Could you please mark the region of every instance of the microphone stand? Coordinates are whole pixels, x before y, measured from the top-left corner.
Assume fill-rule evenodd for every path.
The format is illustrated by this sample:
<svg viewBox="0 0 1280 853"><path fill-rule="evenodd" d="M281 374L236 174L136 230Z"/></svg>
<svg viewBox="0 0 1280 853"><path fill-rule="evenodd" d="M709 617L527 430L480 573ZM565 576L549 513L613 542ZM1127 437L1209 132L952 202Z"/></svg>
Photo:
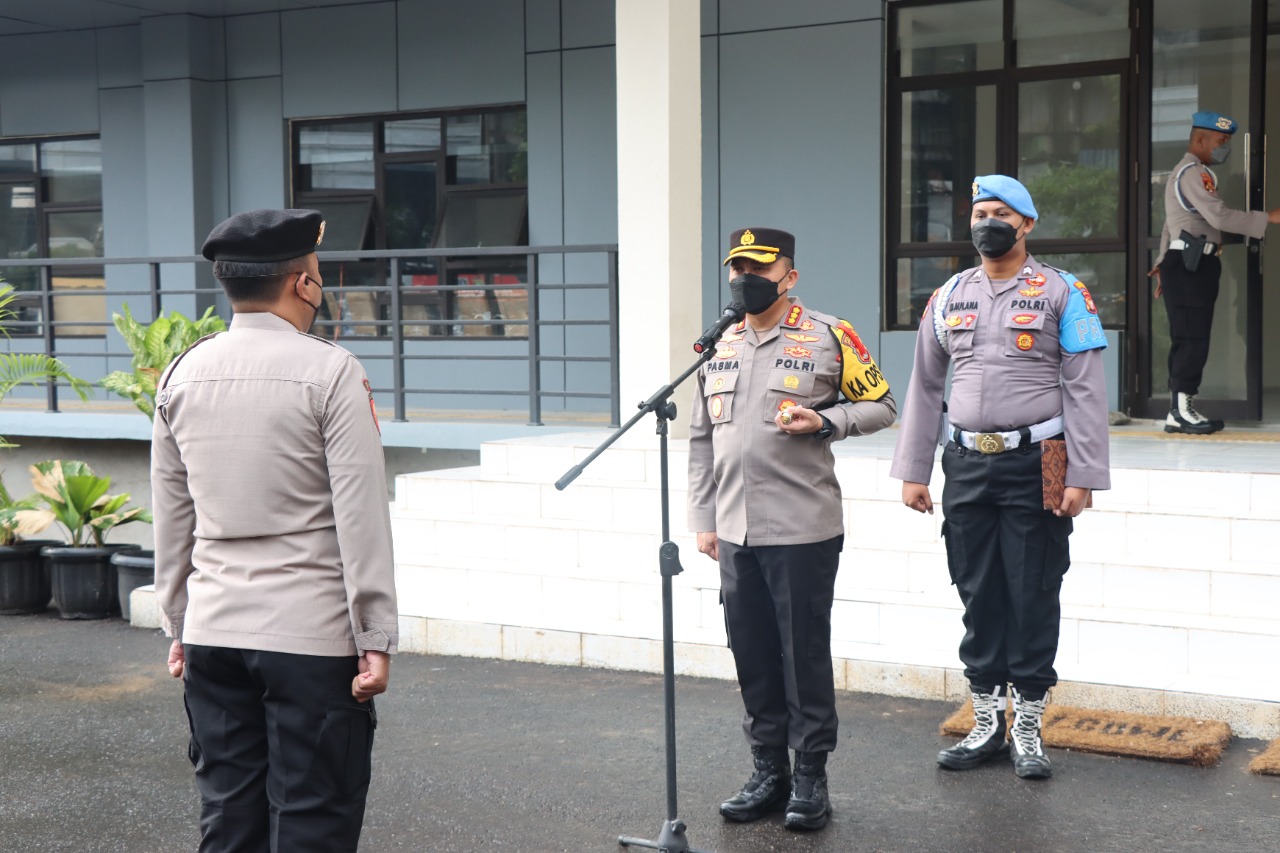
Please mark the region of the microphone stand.
<svg viewBox="0 0 1280 853"><path fill-rule="evenodd" d="M662 387L647 400L639 404L639 411L596 448L580 463L574 466L554 484L557 490L562 490L581 474L590 463L649 412L653 412L657 419L656 432L659 437L660 461L661 544L659 548L659 569L662 581L663 631L663 675L665 723L667 816L656 841L619 835L618 842L621 846L645 847L667 853L706 853L689 847L685 836L686 824L677 818L677 802L672 582L671 578L683 571L678 554L678 546L670 540L668 464L668 422L676 418L676 405L668 400L677 386L695 372L715 354L715 347L704 348L696 362L670 383Z"/></svg>

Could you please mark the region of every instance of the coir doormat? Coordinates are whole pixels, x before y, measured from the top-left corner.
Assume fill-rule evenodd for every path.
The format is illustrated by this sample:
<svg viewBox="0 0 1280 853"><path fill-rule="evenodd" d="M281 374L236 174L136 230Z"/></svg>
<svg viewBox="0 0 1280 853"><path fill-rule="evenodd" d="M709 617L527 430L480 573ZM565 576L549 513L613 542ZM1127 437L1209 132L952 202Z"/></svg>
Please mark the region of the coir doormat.
<svg viewBox="0 0 1280 853"><path fill-rule="evenodd" d="M1183 717L1149 715L1079 708L1050 703L1046 710L1042 725L1042 740L1046 746L1111 755L1138 757L1203 766L1216 764L1232 735L1228 723ZM942 724L940 734L962 737L972 729L974 722L971 702L967 701ZM1013 710L1009 707L1007 714L1010 728L1013 722Z"/></svg>
<svg viewBox="0 0 1280 853"><path fill-rule="evenodd" d="M1249 771L1256 774L1280 776L1280 738L1271 742L1265 750L1256 756L1249 764Z"/></svg>

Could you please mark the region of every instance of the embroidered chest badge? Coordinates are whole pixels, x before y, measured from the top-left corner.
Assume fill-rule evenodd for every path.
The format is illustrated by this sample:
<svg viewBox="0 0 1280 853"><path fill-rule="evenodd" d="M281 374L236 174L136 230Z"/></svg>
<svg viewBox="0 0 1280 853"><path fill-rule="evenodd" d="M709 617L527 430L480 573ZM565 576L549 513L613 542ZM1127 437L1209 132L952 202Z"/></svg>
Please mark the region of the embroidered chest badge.
<svg viewBox="0 0 1280 853"><path fill-rule="evenodd" d="M1012 319L1013 322L1019 325L1027 325L1035 321L1038 315L1034 314L1017 314Z"/></svg>
<svg viewBox="0 0 1280 853"><path fill-rule="evenodd" d="M794 333L785 333L783 337L801 343L813 343L819 341L821 337Z"/></svg>
<svg viewBox="0 0 1280 853"><path fill-rule="evenodd" d="M1034 337L1029 333L1023 332L1018 335L1015 342L1018 349L1024 351L1030 350L1034 344Z"/></svg>
<svg viewBox="0 0 1280 853"><path fill-rule="evenodd" d="M791 347L785 347L783 351L788 355L799 358L811 358L813 353L810 349L800 346L793 346Z"/></svg>

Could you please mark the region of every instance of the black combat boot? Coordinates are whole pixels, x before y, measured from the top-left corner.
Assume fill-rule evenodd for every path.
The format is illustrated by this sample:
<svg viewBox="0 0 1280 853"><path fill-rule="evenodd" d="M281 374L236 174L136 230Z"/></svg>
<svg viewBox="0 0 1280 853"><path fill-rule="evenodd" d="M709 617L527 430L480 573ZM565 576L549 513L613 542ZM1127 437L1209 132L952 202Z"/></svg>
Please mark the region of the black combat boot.
<svg viewBox="0 0 1280 853"><path fill-rule="evenodd" d="M1166 419L1164 430L1170 433L1209 434L1222 430L1225 422L1215 419L1207 419L1197 411L1195 404L1195 395L1176 392L1172 394L1171 409Z"/></svg>
<svg viewBox="0 0 1280 853"><path fill-rule="evenodd" d="M720 813L727 819L739 822L748 822L758 820L769 812L778 810L786 803L791 785L790 758L786 747L753 746L751 749L754 761L755 771L737 795L721 804Z"/></svg>
<svg viewBox="0 0 1280 853"><path fill-rule="evenodd" d="M937 763L944 768L955 770L965 770L974 768L995 756L1004 754L1008 747L1006 740L1007 726L1005 712L1007 698L1004 685L997 685L988 693L976 687L971 695L975 721L974 728L960 743L937 754Z"/></svg>
<svg viewBox="0 0 1280 853"><path fill-rule="evenodd" d="M1025 698L1015 686L1013 691L1015 718L1011 733L1013 762L1016 775L1021 778L1036 779L1049 778L1052 773L1049 757L1044 753L1040 734L1043 715L1047 704L1047 693L1035 701Z"/></svg>
<svg viewBox="0 0 1280 853"><path fill-rule="evenodd" d="M791 795L787 804L784 825L788 830L819 830L825 826L831 812L825 768L828 754L824 752L797 752Z"/></svg>

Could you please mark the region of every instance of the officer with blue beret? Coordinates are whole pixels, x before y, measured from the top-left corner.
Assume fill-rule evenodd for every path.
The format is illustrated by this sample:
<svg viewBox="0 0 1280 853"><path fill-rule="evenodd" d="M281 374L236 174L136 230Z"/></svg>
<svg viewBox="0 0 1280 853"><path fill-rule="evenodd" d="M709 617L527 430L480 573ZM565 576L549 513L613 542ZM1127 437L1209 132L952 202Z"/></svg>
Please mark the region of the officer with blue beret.
<svg viewBox="0 0 1280 853"><path fill-rule="evenodd" d="M957 274L934 292L920 321L910 384L890 475L903 481L903 502L918 512L934 511L929 489L937 443L942 443L944 534L950 575L964 606L965 634L959 647L975 710L975 728L958 744L937 754L940 767L967 770L1008 751L1005 708L1011 685L1016 715L1011 734L1014 771L1021 778L1047 778L1052 772L1039 735L1049 689L1057 682L1054 665L1059 635L1061 581L1069 565L1068 535L1094 489L1109 489L1108 415L1102 356L1106 340L1088 287L1069 273L1033 259L1025 242L1039 216L1027 188L1011 176L977 176L972 185L971 233L982 265ZM954 369L949 400L943 403L948 367ZM1045 486L1046 475L1062 485L1061 494Z"/></svg>
<svg viewBox="0 0 1280 853"><path fill-rule="evenodd" d="M1197 409L1196 400L1210 348L1210 335L1222 268L1220 257L1224 232L1261 239L1268 224L1280 223L1280 208L1269 211L1244 211L1228 208L1217 194L1217 178L1208 165L1225 163L1230 152L1230 142L1239 127L1233 118L1208 110L1194 113L1187 152L1171 173L1165 191L1165 219L1156 263L1148 275L1157 277L1157 295L1164 298L1170 333L1168 364L1171 403L1164 427L1167 433L1209 434L1223 429L1223 421L1204 417Z"/></svg>

